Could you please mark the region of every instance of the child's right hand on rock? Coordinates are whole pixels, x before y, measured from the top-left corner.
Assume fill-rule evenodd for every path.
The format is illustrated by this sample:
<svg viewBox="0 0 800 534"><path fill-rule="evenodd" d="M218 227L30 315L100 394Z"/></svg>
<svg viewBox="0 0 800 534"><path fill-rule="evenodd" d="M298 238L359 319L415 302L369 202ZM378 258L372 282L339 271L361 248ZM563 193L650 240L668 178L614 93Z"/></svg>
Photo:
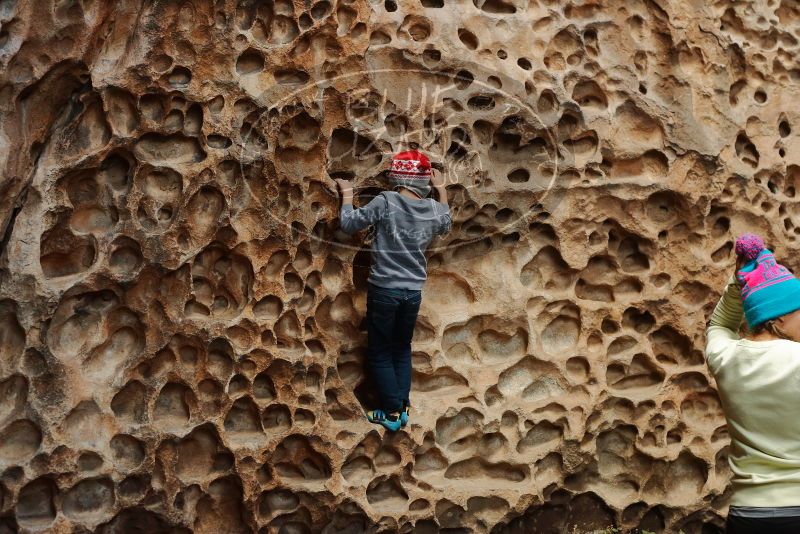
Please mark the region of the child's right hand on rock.
<svg viewBox="0 0 800 534"><path fill-rule="evenodd" d="M431 174L431 186L436 187L444 186L445 182L443 173L437 169L433 168Z"/></svg>
<svg viewBox="0 0 800 534"><path fill-rule="evenodd" d="M443 173L437 170L432 169L431 176L431 183L432 187L437 191L438 201L446 206L448 205L447 194L445 186L446 185L446 181Z"/></svg>

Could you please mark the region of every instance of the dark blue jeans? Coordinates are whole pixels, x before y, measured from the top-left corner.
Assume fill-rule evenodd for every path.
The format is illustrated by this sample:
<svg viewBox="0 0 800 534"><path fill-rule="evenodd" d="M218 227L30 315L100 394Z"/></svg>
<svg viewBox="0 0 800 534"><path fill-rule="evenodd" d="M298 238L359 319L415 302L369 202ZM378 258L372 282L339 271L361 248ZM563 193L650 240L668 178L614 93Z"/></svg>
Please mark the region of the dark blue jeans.
<svg viewBox="0 0 800 534"><path fill-rule="evenodd" d="M411 383L411 342L421 302L421 291L379 287L369 283L367 298L367 328L368 336L367 365L376 386L381 409L388 413L402 410L403 406L409 403L409 395Z"/></svg>

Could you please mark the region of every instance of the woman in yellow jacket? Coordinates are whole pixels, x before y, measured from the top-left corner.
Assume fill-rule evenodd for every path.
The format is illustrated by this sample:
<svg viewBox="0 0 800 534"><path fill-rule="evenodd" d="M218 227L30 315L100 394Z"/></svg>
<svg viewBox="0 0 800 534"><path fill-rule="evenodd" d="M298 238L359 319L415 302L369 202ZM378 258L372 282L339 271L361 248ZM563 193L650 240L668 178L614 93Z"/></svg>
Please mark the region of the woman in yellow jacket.
<svg viewBox="0 0 800 534"><path fill-rule="evenodd" d="M777 263L772 252L766 249L760 237L746 233L736 241L737 267L711 317L707 331L706 362L716 380L731 439L729 461L732 471L732 496L726 531L733 534L754 533L800 533L800 282L788 269ZM748 335L741 339L738 334L743 314L748 325Z"/></svg>

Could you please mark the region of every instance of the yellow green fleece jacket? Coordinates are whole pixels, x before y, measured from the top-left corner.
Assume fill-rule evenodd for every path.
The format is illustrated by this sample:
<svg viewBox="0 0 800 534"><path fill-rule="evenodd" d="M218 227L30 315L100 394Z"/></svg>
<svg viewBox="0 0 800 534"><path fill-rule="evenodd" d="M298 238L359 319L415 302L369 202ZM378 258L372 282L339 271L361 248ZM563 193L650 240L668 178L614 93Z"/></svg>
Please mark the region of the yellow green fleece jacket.
<svg viewBox="0 0 800 534"><path fill-rule="evenodd" d="M731 277L711 317L707 331L706 359L708 367L716 380L731 439L729 461L732 471L732 506L771 507L800 506L800 343L786 340L756 341L741 339L738 334L743 314L739 287L735 279Z"/></svg>

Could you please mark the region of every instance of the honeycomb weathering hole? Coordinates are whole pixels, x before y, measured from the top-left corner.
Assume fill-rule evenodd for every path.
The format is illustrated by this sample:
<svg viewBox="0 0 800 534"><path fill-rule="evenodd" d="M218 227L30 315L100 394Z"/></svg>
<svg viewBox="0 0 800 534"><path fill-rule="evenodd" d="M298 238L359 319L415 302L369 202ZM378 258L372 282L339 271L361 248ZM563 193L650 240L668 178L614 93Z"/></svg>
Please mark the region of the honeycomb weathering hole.
<svg viewBox="0 0 800 534"><path fill-rule="evenodd" d="M523 2L508 0L313 1L128 3L0 1L0 77L3 180L0 213L0 530L95 532L325 532L330 531L587 532L604 530L702 533L721 532L730 497L729 436L718 395L703 358L704 326L732 266L736 234L758 230L781 255L797 248L800 231L795 113L797 14L784 4L765 14L726 2L699 12L686 3ZM453 225L428 252L428 277L413 338L410 424L395 434L366 422L363 412L378 402L366 361L365 311L372 233L343 234L334 177L353 180L359 207L389 187L385 172L392 153L418 147L445 171ZM748 42L731 52L718 43ZM697 25L679 22L691 10Z"/></svg>

